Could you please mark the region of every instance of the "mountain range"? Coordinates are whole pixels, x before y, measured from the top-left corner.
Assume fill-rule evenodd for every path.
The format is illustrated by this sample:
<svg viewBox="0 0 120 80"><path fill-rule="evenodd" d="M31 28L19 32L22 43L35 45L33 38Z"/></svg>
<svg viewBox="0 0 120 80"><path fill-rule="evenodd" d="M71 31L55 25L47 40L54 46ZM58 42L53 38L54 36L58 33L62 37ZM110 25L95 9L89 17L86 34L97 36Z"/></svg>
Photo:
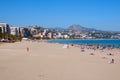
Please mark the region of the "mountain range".
<svg viewBox="0 0 120 80"><path fill-rule="evenodd" d="M96 31L100 31L93 28L87 28L80 25L75 24L70 26L66 29L78 32L89 32Z"/></svg>
<svg viewBox="0 0 120 80"><path fill-rule="evenodd" d="M72 25L67 28L58 28L60 27L54 28L49 28L50 30L63 31L69 31L82 33L89 32L99 32L102 33L100 32L105 33L117 33L115 32L119 33L120 33L120 32L114 31L109 31L97 30L98 29L84 27L78 24L74 24Z"/></svg>

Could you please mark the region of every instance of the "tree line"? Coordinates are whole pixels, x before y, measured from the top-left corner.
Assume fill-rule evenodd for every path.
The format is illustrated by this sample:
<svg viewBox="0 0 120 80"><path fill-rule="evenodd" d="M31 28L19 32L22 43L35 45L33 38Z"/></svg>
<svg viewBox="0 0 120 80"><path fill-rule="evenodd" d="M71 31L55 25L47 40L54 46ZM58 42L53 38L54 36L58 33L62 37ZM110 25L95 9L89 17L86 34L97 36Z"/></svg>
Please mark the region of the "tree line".
<svg viewBox="0 0 120 80"><path fill-rule="evenodd" d="M4 33L0 32L0 40L5 39L9 41L19 41L23 38L22 37L21 35L13 35L8 33Z"/></svg>

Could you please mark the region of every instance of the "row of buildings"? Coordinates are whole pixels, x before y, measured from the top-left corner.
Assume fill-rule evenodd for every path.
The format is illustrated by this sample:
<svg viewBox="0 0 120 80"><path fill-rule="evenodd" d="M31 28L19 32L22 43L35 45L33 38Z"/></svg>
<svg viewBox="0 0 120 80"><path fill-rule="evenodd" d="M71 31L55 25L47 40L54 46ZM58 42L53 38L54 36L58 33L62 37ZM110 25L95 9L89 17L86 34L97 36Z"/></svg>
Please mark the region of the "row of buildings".
<svg viewBox="0 0 120 80"><path fill-rule="evenodd" d="M51 29L43 28L39 26L35 26L23 27L13 27L8 25L10 24L4 23L0 23L0 32L3 33L7 33L13 35L21 35L23 37L32 38L36 38L41 39L39 38L52 39L120 39L120 33L114 33L106 32L108 33L104 32L105 33L101 32L84 32L86 33L80 32L82 33L78 32L64 29L63 30Z"/></svg>
<svg viewBox="0 0 120 80"><path fill-rule="evenodd" d="M8 25L10 24L4 23L0 23L0 31L1 33L5 33L13 35L21 35L23 37L45 37L52 38L52 33L47 31L49 30L48 29L44 29L40 27L33 26L29 27L15 27Z"/></svg>
<svg viewBox="0 0 120 80"><path fill-rule="evenodd" d="M5 33L13 35L23 35L24 33L24 28L14 27L13 27L6 23L0 23L0 31L1 33Z"/></svg>

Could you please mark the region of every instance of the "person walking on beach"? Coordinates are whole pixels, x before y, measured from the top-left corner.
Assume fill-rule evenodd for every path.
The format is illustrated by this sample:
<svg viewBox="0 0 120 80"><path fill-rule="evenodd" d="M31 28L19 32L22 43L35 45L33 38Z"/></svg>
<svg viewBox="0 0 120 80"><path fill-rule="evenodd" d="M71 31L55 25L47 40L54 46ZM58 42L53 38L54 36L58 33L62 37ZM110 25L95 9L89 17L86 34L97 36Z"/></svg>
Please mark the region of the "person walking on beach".
<svg viewBox="0 0 120 80"><path fill-rule="evenodd" d="M29 48L28 47L26 48L27 52L29 52Z"/></svg>

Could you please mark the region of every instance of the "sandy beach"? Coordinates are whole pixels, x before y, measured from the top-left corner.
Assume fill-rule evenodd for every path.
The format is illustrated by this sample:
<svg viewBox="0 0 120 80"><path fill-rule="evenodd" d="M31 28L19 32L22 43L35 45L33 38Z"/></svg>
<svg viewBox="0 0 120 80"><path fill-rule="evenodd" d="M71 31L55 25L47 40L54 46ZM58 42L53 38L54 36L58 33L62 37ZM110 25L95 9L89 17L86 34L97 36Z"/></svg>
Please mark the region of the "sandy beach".
<svg viewBox="0 0 120 80"><path fill-rule="evenodd" d="M0 45L0 80L120 80L120 50L118 49L107 50L109 49L102 50L98 50L86 49L85 50L84 52L81 52L80 48L77 46L69 46L69 48L62 48L63 46L63 44L58 44L43 42L21 41L23 42L8 43ZM110 64L109 61L111 61L111 59L114 59L114 63ZM112 53L112 55L107 55L108 53ZM93 53L93 55L90 54ZM28 51L27 49L28 47Z"/></svg>

